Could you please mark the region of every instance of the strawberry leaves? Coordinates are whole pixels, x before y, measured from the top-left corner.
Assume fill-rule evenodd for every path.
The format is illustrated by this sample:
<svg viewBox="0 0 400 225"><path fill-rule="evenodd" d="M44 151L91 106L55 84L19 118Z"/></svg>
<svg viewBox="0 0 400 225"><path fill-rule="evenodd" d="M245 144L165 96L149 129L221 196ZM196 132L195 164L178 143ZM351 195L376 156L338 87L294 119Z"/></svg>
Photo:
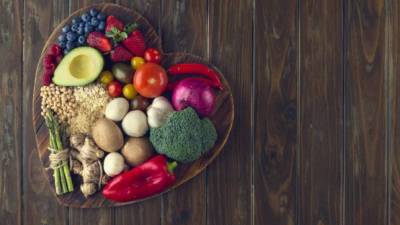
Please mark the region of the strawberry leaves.
<svg viewBox="0 0 400 225"><path fill-rule="evenodd" d="M115 45L122 41L126 39L131 32L137 29L139 25L136 23L126 24L123 31L121 31L117 28L115 27L111 27L107 33L106 31L106 37L111 38L112 41L114 45Z"/></svg>

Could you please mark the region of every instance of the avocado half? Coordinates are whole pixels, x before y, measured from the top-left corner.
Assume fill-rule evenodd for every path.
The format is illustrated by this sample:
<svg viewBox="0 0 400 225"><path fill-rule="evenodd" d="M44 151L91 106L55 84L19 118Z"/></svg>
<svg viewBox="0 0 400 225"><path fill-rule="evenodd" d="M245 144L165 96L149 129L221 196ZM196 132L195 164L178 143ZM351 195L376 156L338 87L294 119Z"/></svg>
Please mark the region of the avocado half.
<svg viewBox="0 0 400 225"><path fill-rule="evenodd" d="M89 47L79 47L74 49L66 55L64 57L59 64L56 69L52 80L56 85L63 86L82 86L88 84L92 82L98 77L102 70L104 65L104 60L102 54L96 49Z"/></svg>

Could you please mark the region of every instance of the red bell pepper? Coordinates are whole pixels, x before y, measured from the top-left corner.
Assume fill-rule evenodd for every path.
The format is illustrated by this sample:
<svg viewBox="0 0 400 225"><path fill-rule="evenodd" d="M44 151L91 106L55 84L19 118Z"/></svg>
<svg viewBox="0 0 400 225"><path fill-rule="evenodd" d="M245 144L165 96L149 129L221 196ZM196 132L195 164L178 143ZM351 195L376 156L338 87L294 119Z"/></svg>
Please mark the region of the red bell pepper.
<svg viewBox="0 0 400 225"><path fill-rule="evenodd" d="M181 64L176 64L171 66L168 70L169 74L173 75L192 74L196 74L205 76L209 78L213 83L212 87L216 87L223 91L223 86L220 80L219 76L217 72L211 68L203 64L195 63L183 63Z"/></svg>
<svg viewBox="0 0 400 225"><path fill-rule="evenodd" d="M177 162L168 163L164 155L157 155L146 162L126 172L115 177L107 183L102 192L103 196L108 199L119 202L125 202L145 198L161 192L168 188L175 182L176 178L172 170L177 166Z"/></svg>

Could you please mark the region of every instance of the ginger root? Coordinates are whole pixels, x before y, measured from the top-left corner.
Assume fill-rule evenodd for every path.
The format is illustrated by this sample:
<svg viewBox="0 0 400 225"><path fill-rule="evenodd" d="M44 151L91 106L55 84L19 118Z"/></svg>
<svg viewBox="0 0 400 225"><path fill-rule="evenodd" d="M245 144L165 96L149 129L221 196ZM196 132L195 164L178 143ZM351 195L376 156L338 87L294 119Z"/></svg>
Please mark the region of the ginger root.
<svg viewBox="0 0 400 225"><path fill-rule="evenodd" d="M82 177L83 182L80 187L81 191L86 198L94 193L102 187L107 181L108 177L104 174L100 159L104 157L104 152L100 149L99 149L91 138L81 134L77 134L70 137L70 142L71 146L76 150L71 151L72 160L71 161L71 169L73 173L78 174Z"/></svg>

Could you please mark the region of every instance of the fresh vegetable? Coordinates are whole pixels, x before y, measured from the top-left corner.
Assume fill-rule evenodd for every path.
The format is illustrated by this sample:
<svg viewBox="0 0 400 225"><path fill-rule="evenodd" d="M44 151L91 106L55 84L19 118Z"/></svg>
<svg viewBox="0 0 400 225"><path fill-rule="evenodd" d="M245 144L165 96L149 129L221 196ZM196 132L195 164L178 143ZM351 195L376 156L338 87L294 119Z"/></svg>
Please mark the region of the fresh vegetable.
<svg viewBox="0 0 400 225"><path fill-rule="evenodd" d="M70 136L70 144L73 149L71 152L71 168L72 172L81 176L82 178L82 183L80 187L82 193L86 198L94 193L99 190L101 185L105 184L107 180L102 174L102 169L100 159L104 157L104 152L97 147L94 143L92 139L82 134L78 134Z"/></svg>
<svg viewBox="0 0 400 225"><path fill-rule="evenodd" d="M120 45L118 45L114 47L114 48L111 52L110 57L113 62L119 62L128 61L133 57L132 53L127 50L127 49Z"/></svg>
<svg viewBox="0 0 400 225"><path fill-rule="evenodd" d="M114 79L113 75L110 71L106 70L102 72L101 71L100 78L100 82L103 84L107 85L111 83Z"/></svg>
<svg viewBox="0 0 400 225"><path fill-rule="evenodd" d="M136 167L125 173L123 173L113 178L104 188L102 193L105 198L119 202L125 202L144 198L161 192L173 185L176 180L173 170L177 166L177 162L168 163L165 157L161 155L157 155L146 162Z"/></svg>
<svg viewBox="0 0 400 225"><path fill-rule="evenodd" d="M144 111L149 105L150 104L148 99L140 95L136 95L136 96L132 101L131 99L130 105L132 110L139 110Z"/></svg>
<svg viewBox="0 0 400 225"><path fill-rule="evenodd" d="M97 120L93 126L92 129L92 136L96 144L102 149L107 152L114 152L118 150L123 146L124 142L123 135L120 129L114 122L110 120L105 118L100 118L102 119Z"/></svg>
<svg viewBox="0 0 400 225"><path fill-rule="evenodd" d="M149 98L153 98L161 95L165 90L167 86L168 82L168 78L164 69L159 65L152 63L146 63L136 70L133 81L135 88L139 94L145 97Z"/></svg>
<svg viewBox="0 0 400 225"><path fill-rule="evenodd" d="M127 113L129 109L129 104L127 100L125 98L119 97L120 98L115 98L108 103L106 107L105 113L105 117L108 119L115 121L121 121Z"/></svg>
<svg viewBox="0 0 400 225"><path fill-rule="evenodd" d="M111 177L115 176L119 174L123 171L125 165L123 156L120 153L114 152L107 154L104 160L103 165L104 171L107 175Z"/></svg>
<svg viewBox="0 0 400 225"><path fill-rule="evenodd" d="M168 99L162 96L159 96L154 99L152 103L147 109L147 113L148 123L151 128L157 128L161 126L165 123L169 116L174 110L171 104L169 103Z"/></svg>
<svg viewBox="0 0 400 225"><path fill-rule="evenodd" d="M128 139L128 140L123 147L121 151L121 153L124 157L126 162L131 166L137 166L141 164L150 158L153 153L153 149L151 144L148 139L148 138L143 137L139 138L133 138L133 137Z"/></svg>
<svg viewBox="0 0 400 225"><path fill-rule="evenodd" d="M200 119L194 110L190 106L182 111L173 112L164 125L159 128L150 128L150 140L157 152L161 154L164 154L170 158L184 163L193 161L199 158L204 153L211 149L217 139L217 133L212 123L209 119Z"/></svg>
<svg viewBox="0 0 400 225"><path fill-rule="evenodd" d="M147 132L149 128L148 129L147 119L146 115L141 111L139 110L135 110L130 112L123 118L122 123L122 128L126 135L133 137L140 137L144 136Z"/></svg>
<svg viewBox="0 0 400 225"><path fill-rule="evenodd" d="M220 80L219 76L217 72L211 68L203 64L193 63L184 63L182 64L177 64L173 65L168 69L168 73L172 75L194 74L201 75L208 77L215 84L212 86L215 86L222 90L223 86Z"/></svg>
<svg viewBox="0 0 400 225"><path fill-rule="evenodd" d="M133 85L134 84L126 84L123 88L122 92L123 92L124 97L129 100L130 100L134 99L137 94L137 93Z"/></svg>
<svg viewBox="0 0 400 225"><path fill-rule="evenodd" d="M132 81L132 76L133 72L131 67L129 65L122 63L117 63L113 65L112 70L112 71L114 75L117 80L123 83L131 83Z"/></svg>
<svg viewBox="0 0 400 225"><path fill-rule="evenodd" d="M113 97L116 97L121 96L122 90L122 85L117 81L112 81L107 87L109 95Z"/></svg>
<svg viewBox="0 0 400 225"><path fill-rule="evenodd" d="M131 32L127 38L122 41L122 43L134 56L138 56L143 57L146 47L145 39L144 38L140 30L137 29L132 32Z"/></svg>
<svg viewBox="0 0 400 225"><path fill-rule="evenodd" d="M111 32L111 30L113 27L119 30L120 31L122 31L124 29L124 25L121 21L114 17L114 16L111 15L107 17L106 22L106 26L105 31L107 32Z"/></svg>
<svg viewBox="0 0 400 225"><path fill-rule="evenodd" d="M111 43L107 37L101 32L95 31L88 34L87 41L88 45L92 47L97 49L102 52L107 52L111 51L112 47Z"/></svg>
<svg viewBox="0 0 400 225"><path fill-rule="evenodd" d="M154 48L148 48L144 53L144 59L148 62L159 64L161 61L161 55L160 51Z"/></svg>
<svg viewBox="0 0 400 225"><path fill-rule="evenodd" d="M177 111L182 110L189 106L195 109L200 116L206 117L210 115L213 111L215 106L215 101L216 97L214 92L212 88L206 83L201 80L197 79L188 78L179 82L177 86L174 89L172 95L172 101L173 105Z"/></svg>
<svg viewBox="0 0 400 225"><path fill-rule="evenodd" d="M131 65L134 70L136 70L141 66L144 64L145 64L145 62L144 58L136 56L132 58L131 61Z"/></svg>
<svg viewBox="0 0 400 225"><path fill-rule="evenodd" d="M58 121L54 116L53 111L48 110L45 118L45 122L47 127L49 131L50 141L49 145L50 157L49 155L50 162L50 166L53 170L53 174L54 178L56 193L57 195L61 195L70 192L74 191L73 183L72 181L68 164L68 150L64 148L62 141L62 135L64 134L64 130L61 129Z"/></svg>

